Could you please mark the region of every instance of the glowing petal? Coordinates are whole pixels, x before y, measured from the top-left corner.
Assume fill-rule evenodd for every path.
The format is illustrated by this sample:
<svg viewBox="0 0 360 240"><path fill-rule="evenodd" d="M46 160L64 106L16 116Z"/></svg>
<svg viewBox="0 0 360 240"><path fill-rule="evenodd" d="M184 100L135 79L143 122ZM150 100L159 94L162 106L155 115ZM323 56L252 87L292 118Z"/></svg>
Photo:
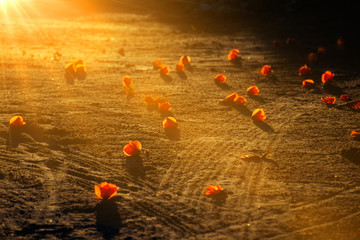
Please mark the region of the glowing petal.
<svg viewBox="0 0 360 240"><path fill-rule="evenodd" d="M163 122L163 127L165 130L170 129L176 129L178 126L177 120L175 118L171 117L166 117Z"/></svg>
<svg viewBox="0 0 360 240"><path fill-rule="evenodd" d="M255 109L252 114L252 120L255 121L265 121L266 119L265 113L263 109Z"/></svg>
<svg viewBox="0 0 360 240"><path fill-rule="evenodd" d="M265 76L269 76L273 71L270 65L264 65L261 70L261 74Z"/></svg>
<svg viewBox="0 0 360 240"><path fill-rule="evenodd" d="M169 102L165 102L163 103L158 103L158 111L161 113L165 113L170 111L171 109L171 104Z"/></svg>
<svg viewBox="0 0 360 240"><path fill-rule="evenodd" d="M322 83L325 84L332 82L334 77L334 73L333 73L330 71L326 71L322 74L321 79Z"/></svg>
<svg viewBox="0 0 360 240"><path fill-rule="evenodd" d="M161 65L159 71L160 74L163 75L168 75L170 71L169 67L166 65Z"/></svg>
<svg viewBox="0 0 360 240"><path fill-rule="evenodd" d="M116 195L118 190L118 187L114 184L109 183L105 182L103 182L99 185L95 185L94 189L95 193L96 196L101 199L110 199Z"/></svg>
<svg viewBox="0 0 360 240"><path fill-rule="evenodd" d="M9 125L13 127L18 127L23 126L27 123L25 123L22 116L15 116L11 118L9 122Z"/></svg>
<svg viewBox="0 0 360 240"><path fill-rule="evenodd" d="M342 94L340 98L341 101L349 101L350 100L350 96L346 94Z"/></svg>
<svg viewBox="0 0 360 240"><path fill-rule="evenodd" d="M234 100L233 102L237 105L241 106L245 106L247 101L246 100L243 96L237 96Z"/></svg>
<svg viewBox="0 0 360 240"><path fill-rule="evenodd" d="M250 95L258 95L259 91L258 87L256 86L250 86L247 90L247 94Z"/></svg>
<svg viewBox="0 0 360 240"><path fill-rule="evenodd" d="M334 97L328 97L324 98L321 98L322 102L327 105L334 105L336 101L336 98Z"/></svg>
<svg viewBox="0 0 360 240"><path fill-rule="evenodd" d="M179 72L184 72L185 68L183 64L182 63L178 63L176 66L176 71Z"/></svg>
<svg viewBox="0 0 360 240"><path fill-rule="evenodd" d="M217 74L214 78L215 82L221 84L226 82L226 78L225 75L221 74Z"/></svg>
<svg viewBox="0 0 360 240"><path fill-rule="evenodd" d="M311 79L305 79L307 80L303 80L302 85L302 87L309 88L313 88L315 85L314 81Z"/></svg>
<svg viewBox="0 0 360 240"><path fill-rule="evenodd" d="M216 195L222 192L223 190L223 188L219 185L214 186L212 185L208 185L205 192L205 195L208 196Z"/></svg>
<svg viewBox="0 0 360 240"><path fill-rule="evenodd" d="M353 130L350 135L352 138L360 138L360 132L359 132L355 130Z"/></svg>
<svg viewBox="0 0 360 240"><path fill-rule="evenodd" d="M155 67L159 68L163 65L161 61L160 60L156 60L152 62L153 67Z"/></svg>
<svg viewBox="0 0 360 240"><path fill-rule="evenodd" d="M135 142L129 141L129 143L125 145L123 151L126 156L139 156L141 154L141 150L142 146L140 142L138 141L133 141Z"/></svg>
<svg viewBox="0 0 360 240"><path fill-rule="evenodd" d="M311 68L310 68L305 64L304 66L300 67L299 72L299 74L297 75L301 76L308 75L312 73Z"/></svg>
<svg viewBox="0 0 360 240"><path fill-rule="evenodd" d="M191 58L190 57L185 55L186 56L182 56L180 59L179 63L183 64L184 65L189 65L191 61Z"/></svg>

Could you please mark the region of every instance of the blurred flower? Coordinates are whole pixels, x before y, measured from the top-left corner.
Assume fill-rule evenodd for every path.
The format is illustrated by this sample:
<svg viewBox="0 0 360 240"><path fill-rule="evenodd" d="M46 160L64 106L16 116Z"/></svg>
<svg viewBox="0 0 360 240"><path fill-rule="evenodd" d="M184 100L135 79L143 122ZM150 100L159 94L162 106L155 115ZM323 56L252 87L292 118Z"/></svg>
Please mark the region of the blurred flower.
<svg viewBox="0 0 360 240"><path fill-rule="evenodd" d="M305 64L304 66L300 67L299 72L299 74L297 75L301 76L308 75L312 73L311 68L310 68Z"/></svg>
<svg viewBox="0 0 360 240"><path fill-rule="evenodd" d="M23 126L27 123L25 123L22 116L15 116L11 118L9 122L9 125L13 127L18 127Z"/></svg>
<svg viewBox="0 0 360 240"><path fill-rule="evenodd" d="M160 66L159 73L162 75L168 75L170 71L169 67L168 66L163 64L163 65Z"/></svg>
<svg viewBox="0 0 360 240"><path fill-rule="evenodd" d="M95 194L98 198L107 200L113 197L117 194L118 187L114 184L109 183L105 182L103 182L99 185L95 185L94 191L95 189Z"/></svg>
<svg viewBox="0 0 360 240"><path fill-rule="evenodd" d="M344 46L344 44L345 42L343 37L339 37L337 40L337 44L338 48L343 48Z"/></svg>
<svg viewBox="0 0 360 240"><path fill-rule="evenodd" d="M179 63L181 63L183 65L190 65L191 60L192 59L188 56L185 55L181 57Z"/></svg>
<svg viewBox="0 0 360 240"><path fill-rule="evenodd" d="M178 126L178 124L175 118L173 117L166 117L163 121L163 127L165 130L176 129Z"/></svg>
<svg viewBox="0 0 360 240"><path fill-rule="evenodd" d="M85 80L87 72L86 66L83 64L77 64L75 67L75 71L76 77L80 80Z"/></svg>
<svg viewBox="0 0 360 240"><path fill-rule="evenodd" d="M238 94L235 92L232 93L226 96L224 100L221 101L224 103L230 103L234 102L235 98L238 97Z"/></svg>
<svg viewBox="0 0 360 240"><path fill-rule="evenodd" d="M273 42L272 42L274 47L281 47L282 46L282 42L278 40L273 40Z"/></svg>
<svg viewBox="0 0 360 240"><path fill-rule="evenodd" d="M169 102L165 102L163 103L158 103L158 111L161 113L165 113L170 111L171 109L171 104Z"/></svg>
<svg viewBox="0 0 360 240"><path fill-rule="evenodd" d="M245 106L246 102L247 102L245 98L242 96L237 96L234 100L233 102L237 105L241 106Z"/></svg>
<svg viewBox="0 0 360 240"><path fill-rule="evenodd" d="M118 51L118 53L122 56L126 55L125 54L124 48L120 48Z"/></svg>
<svg viewBox="0 0 360 240"><path fill-rule="evenodd" d="M351 107L351 108L356 110L360 109L360 101L356 101L358 102L353 103Z"/></svg>
<svg viewBox="0 0 360 240"><path fill-rule="evenodd" d="M139 156L141 154L141 150L142 146L140 142L138 141L129 141L129 143L125 145L123 151L126 156Z"/></svg>
<svg viewBox="0 0 360 240"><path fill-rule="evenodd" d="M133 85L131 79L131 77L127 75L125 76L124 76L122 80L123 82L123 86L126 87L132 87Z"/></svg>
<svg viewBox="0 0 360 240"><path fill-rule="evenodd" d="M322 102L327 105L334 105L336 101L336 98L334 97L329 97L329 96L325 98L321 98Z"/></svg>
<svg viewBox="0 0 360 240"><path fill-rule="evenodd" d="M183 64L182 63L178 63L176 66L176 71L179 72L184 72L185 68Z"/></svg>
<svg viewBox="0 0 360 240"><path fill-rule="evenodd" d="M226 82L226 78L225 75L221 74L217 74L214 78L215 82L221 84L221 83L225 83Z"/></svg>
<svg viewBox="0 0 360 240"><path fill-rule="evenodd" d="M341 101L349 101L350 100L350 96L346 94L342 94L340 98Z"/></svg>
<svg viewBox="0 0 360 240"><path fill-rule="evenodd" d="M360 132L359 132L355 130L353 130L350 135L352 138L360 138Z"/></svg>
<svg viewBox="0 0 360 240"><path fill-rule="evenodd" d="M163 65L161 61L160 60L156 60L152 62L153 67L159 68Z"/></svg>
<svg viewBox="0 0 360 240"><path fill-rule="evenodd" d="M216 195L223 191L224 189L219 185L214 186L212 185L207 185L206 192L205 190L205 195L208 196Z"/></svg>
<svg viewBox="0 0 360 240"><path fill-rule="evenodd" d="M263 109L255 109L252 114L252 120L255 121L265 121L266 119L265 113Z"/></svg>
<svg viewBox="0 0 360 240"><path fill-rule="evenodd" d="M264 65L261 70L261 74L265 76L268 76L274 71L272 70L270 65Z"/></svg>
<svg viewBox="0 0 360 240"><path fill-rule="evenodd" d="M258 87L256 86L250 86L247 90L247 94L250 95L258 95L259 91Z"/></svg>
<svg viewBox="0 0 360 240"><path fill-rule="evenodd" d="M316 53L311 52L311 53L308 54L308 61L311 62L316 61L317 60L317 56Z"/></svg>
<svg viewBox="0 0 360 240"><path fill-rule="evenodd" d="M233 61L237 59L238 59L239 55L239 50L237 49L232 49L229 53L228 55L228 59L229 61Z"/></svg>
<svg viewBox="0 0 360 240"><path fill-rule="evenodd" d="M320 54L325 54L326 52L326 48L321 46L319 47L318 48L317 53Z"/></svg>
<svg viewBox="0 0 360 240"><path fill-rule="evenodd" d="M313 88L315 85L314 81L311 79L305 79L307 80L303 80L302 83L302 87L309 88Z"/></svg>
<svg viewBox="0 0 360 240"><path fill-rule="evenodd" d="M325 84L329 83L333 80L334 76L334 75L335 74L330 71L326 71L322 74L321 79L322 83Z"/></svg>
<svg viewBox="0 0 360 240"><path fill-rule="evenodd" d="M292 45L296 43L294 42L296 42L294 38L290 38L290 37L286 39L286 44L288 45Z"/></svg>
<svg viewBox="0 0 360 240"><path fill-rule="evenodd" d="M155 104L157 107L158 103L163 103L168 102L168 99L166 98L154 98L150 96L146 96L145 95L144 100L146 103L152 105L150 104Z"/></svg>

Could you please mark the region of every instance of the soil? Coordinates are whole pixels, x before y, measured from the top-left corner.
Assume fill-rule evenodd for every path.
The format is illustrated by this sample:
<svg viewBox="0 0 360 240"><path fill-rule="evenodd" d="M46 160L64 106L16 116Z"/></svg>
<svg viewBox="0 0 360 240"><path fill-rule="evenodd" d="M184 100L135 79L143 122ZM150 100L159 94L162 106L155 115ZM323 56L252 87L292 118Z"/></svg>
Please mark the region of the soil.
<svg viewBox="0 0 360 240"><path fill-rule="evenodd" d="M320 97L336 96L338 105L342 104L338 99L342 93L349 93L354 101L360 98L360 80L355 40L350 38L343 50L336 46L337 32L317 36L316 26L309 27L309 34L302 34L290 28L278 29L275 20L262 24L257 19L251 27L240 19L236 22L202 24L189 18L164 15L160 17L132 11L113 13L97 12L92 14L54 18L31 18L3 20L0 26L1 56L0 106L0 194L0 239L281 239L360 239L360 144L349 136L351 131L359 128L360 112L346 108L329 107L321 103ZM172 115L179 121L179 135L167 135L162 127L163 115L147 108L143 100L145 96L166 97L172 105ZM82 59L88 70L86 79L67 84L64 77L66 64L77 59ZM108 201L96 199L93 186L105 181L115 184L119 187L117 196ZM124 157L123 148L130 140L139 140L148 154L136 160ZM9 147L9 118L20 114L26 123L19 133L15 146ZM234 91L248 99L246 107L240 109L217 103ZM316 90L305 90L300 83L306 78L298 76L298 68L307 63L313 70L309 77L316 82ZM192 70L187 69L183 75L175 73L175 65L183 55L191 56ZM335 82L332 89L321 88L321 75L326 69L335 73ZM162 78L151 63L158 58L172 69L168 78ZM121 80L126 74L131 76L135 90L134 96L126 97ZM320 46L325 46L328 51L314 63L307 62L307 54ZM250 113L257 108L263 108L268 119L263 123L253 123ZM224 193L213 197L204 196L207 184L223 186ZM240 49L241 60L235 64L229 63L226 56L232 48ZM270 148L273 152L264 159L242 160L242 154L262 154ZM247 97L245 89L254 84L261 90L258 97ZM260 68L266 64L272 65L274 71L271 77L260 76ZM223 85L215 85L214 76L219 73L226 75L228 81ZM271 42L275 39L281 40L284 45L275 48ZM285 45L286 37L294 37L295 44ZM117 52L124 47L124 57Z"/></svg>

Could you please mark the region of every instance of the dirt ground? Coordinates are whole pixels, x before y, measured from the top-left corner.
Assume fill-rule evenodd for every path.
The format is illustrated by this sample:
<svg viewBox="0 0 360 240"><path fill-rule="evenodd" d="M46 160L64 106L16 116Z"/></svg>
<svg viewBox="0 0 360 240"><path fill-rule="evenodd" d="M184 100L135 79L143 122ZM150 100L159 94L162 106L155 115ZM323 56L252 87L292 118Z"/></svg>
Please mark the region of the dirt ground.
<svg viewBox="0 0 360 240"><path fill-rule="evenodd" d="M359 142L350 138L351 131L359 128L360 112L324 106L319 98L329 95L339 97L343 92L351 94L353 99L360 99L358 66L351 44L340 50L336 47L337 33L315 37L309 34L282 32L268 28L270 23L251 28L240 22L230 26L216 25L207 28L178 19L168 21L145 14L123 13L100 13L84 16L49 19L45 18L2 21L0 25L1 58L0 103L0 239L9 239L197 239L360 239L360 165ZM163 116L156 111L148 110L143 100L145 95L168 98L172 106L172 113L179 123L179 136L167 136L162 127ZM65 84L64 66L75 59L83 59L88 71L87 80L76 80L74 85ZM22 115L26 123L16 148L7 147L9 118L16 115ZM109 201L102 201L94 196L94 185L104 181L115 183L119 188L117 196ZM139 140L149 154L136 162L125 158L122 150L129 140ZM298 68L306 63L313 69L312 79L318 84L316 91L309 91L301 87L302 77L298 77ZM247 98L247 108L237 109L217 103L233 91ZM329 92L321 88L320 76L326 69L335 73L336 88ZM193 71L186 71L184 77L175 72L175 66L182 55L190 55ZM162 79L151 63L158 58L171 68L170 78ZM121 79L126 75L131 75L136 92L132 98L126 98ZM226 194L213 198L203 195L208 184L221 184ZM246 161L240 158L243 154L262 153L271 148L272 152L266 160ZM263 108L268 118L264 124L254 124L250 114L257 108ZM314 63L307 62L307 54L322 45L328 51ZM233 47L240 49L241 61L237 64L228 63L226 56ZM260 77L260 67L269 63L274 69L273 78ZM260 96L251 98L246 95L246 88L256 84L260 90ZM213 78L218 73L224 73L228 79L225 86L215 85ZM285 43L282 47L274 48L272 42L275 38ZM285 44L286 37L295 37L296 43L289 45ZM125 48L125 57L118 53L119 48ZM59 52L62 57L54 59L54 52Z"/></svg>

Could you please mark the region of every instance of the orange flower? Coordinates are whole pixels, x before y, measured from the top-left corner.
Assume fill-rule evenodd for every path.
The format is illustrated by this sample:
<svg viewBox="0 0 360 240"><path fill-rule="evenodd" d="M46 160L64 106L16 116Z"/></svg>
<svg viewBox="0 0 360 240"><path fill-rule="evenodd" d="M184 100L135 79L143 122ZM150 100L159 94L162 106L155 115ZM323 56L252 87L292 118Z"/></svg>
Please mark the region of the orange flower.
<svg viewBox="0 0 360 240"><path fill-rule="evenodd" d="M163 75L168 75L170 71L169 67L166 65L161 65L159 71L160 74Z"/></svg>
<svg viewBox="0 0 360 240"><path fill-rule="evenodd" d="M217 195L218 194L224 190L220 185L212 186L214 185L208 185L206 189L205 194L207 196Z"/></svg>
<svg viewBox="0 0 360 240"><path fill-rule="evenodd" d="M123 151L126 156L139 156L141 154L141 150L142 146L140 142L138 141L129 141L129 143L125 145Z"/></svg>
<svg viewBox="0 0 360 240"><path fill-rule="evenodd" d="M346 94L342 94L340 98L341 101L349 101L350 100L350 96Z"/></svg>
<svg viewBox="0 0 360 240"><path fill-rule="evenodd" d="M233 61L237 59L238 59L239 55L239 50L237 49L232 49L229 53L228 55L228 59L229 61Z"/></svg>
<svg viewBox="0 0 360 240"><path fill-rule="evenodd" d="M176 66L176 71L179 72L184 72L185 68L183 64L182 63L178 63Z"/></svg>
<svg viewBox="0 0 360 240"><path fill-rule="evenodd" d="M311 79L305 79L307 80L303 80L302 85L302 87L309 88L311 88L315 86L315 84L313 80Z"/></svg>
<svg viewBox="0 0 360 240"><path fill-rule="evenodd" d="M171 109L171 104L169 102L166 102L162 103L158 103L158 111L162 113L169 112Z"/></svg>
<svg viewBox="0 0 360 240"><path fill-rule="evenodd" d="M84 80L86 77L87 70L85 65L83 64L78 64L75 66L75 70L76 76L79 80Z"/></svg>
<svg viewBox="0 0 360 240"><path fill-rule="evenodd" d="M326 52L326 48L321 46L320 46L317 51L318 54L325 54Z"/></svg>
<svg viewBox="0 0 360 240"><path fill-rule="evenodd" d="M339 37L337 40L337 44L338 48L343 48L344 46L344 44L345 42L343 37Z"/></svg>
<svg viewBox="0 0 360 240"><path fill-rule="evenodd" d="M127 75L125 76L124 76L122 80L123 80L123 86L126 87L132 87L133 85L131 79L131 77Z"/></svg>
<svg viewBox="0 0 360 240"><path fill-rule="evenodd" d="M252 120L255 121L264 121L266 118L265 113L263 109L255 109L252 114Z"/></svg>
<svg viewBox="0 0 360 240"><path fill-rule="evenodd" d="M273 40L273 42L272 42L274 47L281 47L282 46L282 42L278 40Z"/></svg>
<svg viewBox="0 0 360 240"><path fill-rule="evenodd" d="M250 95L258 95L259 91L258 87L256 86L250 86L247 90L247 94Z"/></svg>
<svg viewBox="0 0 360 240"><path fill-rule="evenodd" d="M308 61L311 62L316 61L317 60L317 56L316 53L311 52L311 53L308 54Z"/></svg>
<svg viewBox="0 0 360 240"><path fill-rule="evenodd" d="M246 100L243 96L237 96L234 100L233 102L238 105L241 106L245 106L245 105L247 101Z"/></svg>
<svg viewBox="0 0 360 240"><path fill-rule="evenodd" d="M328 97L324 98L321 98L321 100L322 100L324 104L329 105L334 105L335 104L336 98L334 97Z"/></svg>
<svg viewBox="0 0 360 240"><path fill-rule="evenodd" d="M264 65L261 70L261 74L265 76L268 76L274 71L272 70L270 65Z"/></svg>
<svg viewBox="0 0 360 240"><path fill-rule="evenodd" d="M232 93L225 97L226 98L222 101L225 103L229 103L234 102L234 101L238 96L239 95L235 92L233 93Z"/></svg>
<svg viewBox="0 0 360 240"><path fill-rule="evenodd" d="M304 66L300 67L299 72L299 76L301 76L308 75L312 73L311 68L310 68L305 64Z"/></svg>
<svg viewBox="0 0 360 240"><path fill-rule="evenodd" d="M114 184L109 183L105 182L103 182L99 185L95 185L94 191L95 189L95 194L98 198L107 200L113 197L117 194L118 187Z"/></svg>
<svg viewBox="0 0 360 240"><path fill-rule="evenodd" d="M331 71L327 71L323 73L321 77L321 80L323 84L329 83L333 80L334 76L334 72L333 74Z"/></svg>
<svg viewBox="0 0 360 240"><path fill-rule="evenodd" d="M185 55L181 57L179 63L183 64L184 65L190 65L191 60L192 59L188 56Z"/></svg>
<svg viewBox="0 0 360 240"><path fill-rule="evenodd" d="M9 122L10 126L14 127L18 127L23 126L26 124L23 120L22 116L15 116L11 118Z"/></svg>
<svg viewBox="0 0 360 240"><path fill-rule="evenodd" d="M360 138L360 132L359 132L355 130L353 130L350 135L352 138Z"/></svg>
<svg viewBox="0 0 360 240"><path fill-rule="evenodd" d="M353 109L358 110L360 107L360 101L358 101L354 103L353 104L351 107Z"/></svg>
<svg viewBox="0 0 360 240"><path fill-rule="evenodd" d="M214 78L216 83L220 83L218 84L225 83L226 82L226 78L225 75L221 74L217 74Z"/></svg>
<svg viewBox="0 0 360 240"><path fill-rule="evenodd" d="M165 130L170 129L168 130L172 129L176 129L178 126L178 124L175 118L171 117L166 117L163 122L163 127Z"/></svg>
<svg viewBox="0 0 360 240"><path fill-rule="evenodd" d="M153 67L159 68L163 65L161 61L160 60L156 60L152 62Z"/></svg>
<svg viewBox="0 0 360 240"><path fill-rule="evenodd" d="M65 71L68 75L69 74L75 75L76 69L76 68L74 63L68 63L65 68Z"/></svg>

